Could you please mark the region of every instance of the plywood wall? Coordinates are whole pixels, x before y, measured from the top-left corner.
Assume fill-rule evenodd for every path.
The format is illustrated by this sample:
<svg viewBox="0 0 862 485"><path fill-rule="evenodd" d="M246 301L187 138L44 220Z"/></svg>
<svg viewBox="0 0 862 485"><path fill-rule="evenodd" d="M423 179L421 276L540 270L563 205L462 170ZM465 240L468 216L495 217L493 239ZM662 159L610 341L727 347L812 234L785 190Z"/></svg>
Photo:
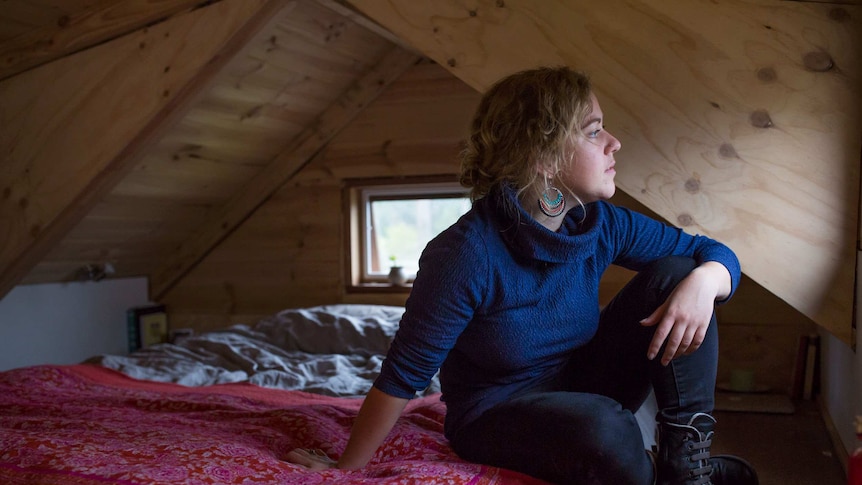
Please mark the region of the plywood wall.
<svg viewBox="0 0 862 485"><path fill-rule="evenodd" d="M809 318L744 274L736 292L730 301L717 307L716 311L719 325L719 358L718 381L720 386L727 386L732 372L737 370L754 372L754 384L757 388L782 393L790 390L798 342L801 336L816 333L816 324ZM613 266L605 273L600 290L600 300L605 304L633 276L632 272ZM612 201L660 220L662 217L630 196L618 190Z"/></svg>

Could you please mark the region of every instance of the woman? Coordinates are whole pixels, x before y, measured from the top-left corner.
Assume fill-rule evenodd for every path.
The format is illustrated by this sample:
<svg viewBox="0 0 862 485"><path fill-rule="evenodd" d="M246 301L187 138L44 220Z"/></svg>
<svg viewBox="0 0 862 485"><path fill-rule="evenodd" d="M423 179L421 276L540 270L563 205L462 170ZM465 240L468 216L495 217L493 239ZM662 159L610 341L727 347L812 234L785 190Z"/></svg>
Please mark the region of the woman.
<svg viewBox="0 0 862 485"><path fill-rule="evenodd" d="M399 328L378 378L359 411L347 447L337 463L307 450L293 450L287 459L314 468L359 468L366 465L416 391L424 389L439 368L446 410L445 433L455 451L466 460L517 470L555 483L660 484L703 483L756 485L756 472L743 460L730 456L709 457L714 420L711 416L717 364L717 335L714 305L729 298L741 278L738 260L729 248L704 236L695 236L606 202L615 192L615 158L621 143L603 128L603 114L586 76L562 66L524 71L500 80L481 98L463 157L461 183L472 189L473 209L427 245ZM659 445L656 456L646 452L634 414L653 387L658 404ZM639 272L606 308L598 309L599 279L611 263Z"/></svg>

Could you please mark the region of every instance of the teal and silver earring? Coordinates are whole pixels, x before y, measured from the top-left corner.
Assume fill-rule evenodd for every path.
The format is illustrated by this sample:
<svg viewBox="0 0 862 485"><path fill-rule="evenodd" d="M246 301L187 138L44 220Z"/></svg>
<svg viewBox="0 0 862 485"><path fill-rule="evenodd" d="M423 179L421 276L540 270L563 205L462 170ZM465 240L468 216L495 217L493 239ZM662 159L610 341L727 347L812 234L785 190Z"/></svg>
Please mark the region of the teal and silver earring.
<svg viewBox="0 0 862 485"><path fill-rule="evenodd" d="M562 214L565 209L565 199L562 192L557 188L550 184L546 175L545 177L545 186L538 201L540 210L546 215L550 217L556 217Z"/></svg>

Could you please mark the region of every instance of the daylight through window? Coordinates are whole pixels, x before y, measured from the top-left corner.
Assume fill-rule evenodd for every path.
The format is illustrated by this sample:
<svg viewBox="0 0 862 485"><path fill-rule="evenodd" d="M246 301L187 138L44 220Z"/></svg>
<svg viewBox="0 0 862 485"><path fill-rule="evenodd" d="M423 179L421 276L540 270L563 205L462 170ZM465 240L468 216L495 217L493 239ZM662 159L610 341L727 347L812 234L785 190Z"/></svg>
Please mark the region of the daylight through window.
<svg viewBox="0 0 862 485"><path fill-rule="evenodd" d="M466 190L455 182L447 183L437 183L382 185L355 187L360 218L356 228L360 234L355 235L359 240L359 251L361 258L361 282L385 282L391 266L395 265L402 266L411 280L418 269L419 256L428 242L451 225L470 208L471 204Z"/></svg>

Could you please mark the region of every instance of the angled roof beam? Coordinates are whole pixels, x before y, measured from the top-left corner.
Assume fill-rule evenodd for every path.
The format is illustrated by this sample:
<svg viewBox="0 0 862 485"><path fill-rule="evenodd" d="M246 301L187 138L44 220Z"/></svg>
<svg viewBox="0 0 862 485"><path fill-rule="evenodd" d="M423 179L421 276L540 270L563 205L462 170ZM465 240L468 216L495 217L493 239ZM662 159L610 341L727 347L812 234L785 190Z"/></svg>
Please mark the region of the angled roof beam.
<svg viewBox="0 0 862 485"><path fill-rule="evenodd" d="M421 54L417 49L378 24L366 16L344 0L315 0L320 4L374 33L399 46L406 50L417 54Z"/></svg>
<svg viewBox="0 0 862 485"><path fill-rule="evenodd" d="M14 37L0 44L0 81L37 66L116 38L195 7L205 2L201 0L165 0L158 2L142 2L138 0L125 0L110 2L100 2L68 15L61 15L56 22Z"/></svg>
<svg viewBox="0 0 862 485"><path fill-rule="evenodd" d="M419 61L422 57L396 46L378 63L352 85L307 128L296 137L290 145L251 180L244 189L223 206L213 210L207 220L196 233L179 247L174 258L155 272L150 281L151 295L157 301L163 298L166 293L216 246L239 226L248 216L300 170L336 135L396 79L408 69Z"/></svg>
<svg viewBox="0 0 862 485"><path fill-rule="evenodd" d="M22 279L135 165L146 149L159 139L182 116L228 62L243 49L248 40L283 9L294 3L284 0L225 0L39 67L0 82L0 152L5 156L0 161L0 235L0 298Z"/></svg>

